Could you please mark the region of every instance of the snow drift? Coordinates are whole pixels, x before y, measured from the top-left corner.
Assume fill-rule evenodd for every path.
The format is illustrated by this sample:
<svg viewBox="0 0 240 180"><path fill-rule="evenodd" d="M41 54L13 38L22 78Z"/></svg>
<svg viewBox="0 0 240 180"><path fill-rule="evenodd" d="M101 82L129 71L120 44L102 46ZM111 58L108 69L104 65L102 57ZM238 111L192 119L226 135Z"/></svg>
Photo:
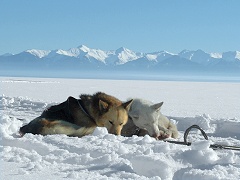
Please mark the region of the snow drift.
<svg viewBox="0 0 240 180"><path fill-rule="evenodd" d="M222 179L236 180L240 178L240 151L218 150L209 149L210 144L214 143L240 146L240 120L238 117L234 118L231 111L225 112L230 117L220 118L202 113L202 115L195 114L194 105L189 111L193 113L193 116L181 116L181 112L175 113L174 116L168 116L172 121L177 124L180 134L179 141L183 140L183 133L185 129L193 124L197 124L205 130L209 137L208 141L204 140L199 131L191 131L188 141L194 142L190 147L158 141L148 136L140 137L135 136L131 137L125 137L108 134L106 128L97 128L92 135L85 136L82 138L70 137L63 135L50 135L46 136L27 134L21 138L18 137L18 131L21 126L40 114L45 108L55 103L54 95L46 100L35 100L41 97L44 99L44 89L46 84L61 87L63 92L59 92L58 97L62 96L66 83L72 84L74 90L74 85L71 80L48 80L38 79L30 83L29 79L22 79L25 81L16 81L2 80L0 84L6 86L3 90L4 95L0 95L0 139L1 175L2 179L102 179L151 179L155 180L160 179L168 180L193 179L199 180ZM30 86L38 89L37 94L32 93L28 93L30 97L24 97L16 95L22 92L21 87L26 86L26 82ZM85 87L89 90L94 87L101 89L111 83L107 81L98 84L96 80L89 80L92 85ZM113 89L118 96L125 97L129 95L123 89L128 82L124 81L125 85L119 85L118 88ZM213 97L212 91L216 93L216 88L205 83L209 89L206 93ZM191 90L198 85L195 83L188 83L188 87L194 95L195 91ZM170 95L165 98L172 97L175 91L170 90L171 87L165 87ZM232 86L227 83L221 83L223 87L228 88ZM144 95L151 99L150 91L144 93ZM18 89L18 93L7 87L14 87ZM133 88L135 95L141 96L141 92L136 93ZM78 88L80 83L85 80L78 80ZM239 84L235 84L235 88L239 88ZM173 108L169 102L169 109ZM143 82L147 85L152 82ZM211 107L216 105L213 101ZM164 82L158 82L163 86ZM239 94L233 98L239 98ZM194 98L190 101L197 101ZM179 111L176 107L174 111Z"/></svg>

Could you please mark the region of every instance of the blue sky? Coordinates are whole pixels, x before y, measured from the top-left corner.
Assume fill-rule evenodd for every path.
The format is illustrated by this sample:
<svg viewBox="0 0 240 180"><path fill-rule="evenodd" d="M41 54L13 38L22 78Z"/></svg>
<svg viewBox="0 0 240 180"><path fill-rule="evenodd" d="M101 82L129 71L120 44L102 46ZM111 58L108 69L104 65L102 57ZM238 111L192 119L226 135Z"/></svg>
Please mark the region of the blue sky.
<svg viewBox="0 0 240 180"><path fill-rule="evenodd" d="M29 0L0 0L0 54L9 53L17 53L29 49L43 49L47 50L62 49L68 49L83 44L91 48L107 50L114 50L123 46L135 51L148 52L152 52L164 50L171 52L177 53L184 49L194 50L201 49L207 52L221 52L233 50L240 50L240 0L123 0L119 1L109 0L41 0L37 1Z"/></svg>

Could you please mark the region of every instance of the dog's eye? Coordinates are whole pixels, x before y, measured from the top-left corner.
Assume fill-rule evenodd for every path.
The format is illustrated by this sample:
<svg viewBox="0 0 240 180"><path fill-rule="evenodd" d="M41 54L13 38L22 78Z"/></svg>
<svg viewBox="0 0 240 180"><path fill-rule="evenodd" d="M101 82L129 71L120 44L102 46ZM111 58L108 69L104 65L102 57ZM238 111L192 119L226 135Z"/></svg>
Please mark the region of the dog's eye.
<svg viewBox="0 0 240 180"><path fill-rule="evenodd" d="M124 124L122 123L119 124L120 126Z"/></svg>
<svg viewBox="0 0 240 180"><path fill-rule="evenodd" d="M133 116L132 118L137 120L138 119L140 118L137 116Z"/></svg>
<svg viewBox="0 0 240 180"><path fill-rule="evenodd" d="M111 123L113 126L113 122L111 121L108 122Z"/></svg>

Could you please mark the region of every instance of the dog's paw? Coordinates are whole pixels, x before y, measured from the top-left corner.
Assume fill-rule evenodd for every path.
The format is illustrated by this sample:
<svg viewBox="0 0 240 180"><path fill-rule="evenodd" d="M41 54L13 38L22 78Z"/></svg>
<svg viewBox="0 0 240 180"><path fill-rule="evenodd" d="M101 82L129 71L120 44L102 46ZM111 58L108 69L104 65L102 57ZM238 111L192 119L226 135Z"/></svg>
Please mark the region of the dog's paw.
<svg viewBox="0 0 240 180"><path fill-rule="evenodd" d="M164 139L172 137L171 136L169 131L165 131L164 133L164 131L160 131L160 135L158 137L159 140L163 140Z"/></svg>

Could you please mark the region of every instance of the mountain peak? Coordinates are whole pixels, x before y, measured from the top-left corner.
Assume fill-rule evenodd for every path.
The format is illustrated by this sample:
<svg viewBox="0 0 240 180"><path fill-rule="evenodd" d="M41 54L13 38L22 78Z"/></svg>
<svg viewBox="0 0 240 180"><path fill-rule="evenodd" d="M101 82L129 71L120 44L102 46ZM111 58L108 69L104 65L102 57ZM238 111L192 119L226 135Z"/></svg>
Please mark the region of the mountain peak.
<svg viewBox="0 0 240 180"><path fill-rule="evenodd" d="M128 49L124 47L121 47L115 51L115 53L120 61L119 60L119 64L123 64L129 61L135 60L141 57L142 56L141 52L140 54Z"/></svg>
<svg viewBox="0 0 240 180"><path fill-rule="evenodd" d="M116 53L127 52L132 51L124 47L121 47L117 49L116 52Z"/></svg>
<svg viewBox="0 0 240 180"><path fill-rule="evenodd" d="M205 53L203 50L199 49L197 49L196 52L201 52Z"/></svg>
<svg viewBox="0 0 240 180"><path fill-rule="evenodd" d="M26 50L25 52L29 53L40 58L42 58L48 55L51 51L43 50L29 49L31 50Z"/></svg>
<svg viewBox="0 0 240 180"><path fill-rule="evenodd" d="M80 45L79 47L78 45L78 49L83 50L81 51L87 52L91 49L89 48L88 47L84 45Z"/></svg>

